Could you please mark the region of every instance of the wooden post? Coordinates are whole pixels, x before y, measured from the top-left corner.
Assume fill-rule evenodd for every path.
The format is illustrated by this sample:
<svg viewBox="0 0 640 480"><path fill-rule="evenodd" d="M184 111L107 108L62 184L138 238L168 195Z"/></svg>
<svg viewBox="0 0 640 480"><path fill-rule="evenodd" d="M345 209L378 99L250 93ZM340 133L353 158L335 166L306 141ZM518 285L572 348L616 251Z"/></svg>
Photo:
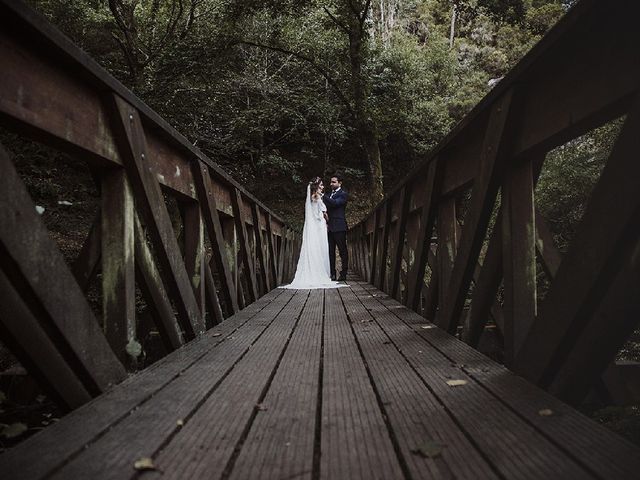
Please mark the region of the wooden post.
<svg viewBox="0 0 640 480"><path fill-rule="evenodd" d="M458 224L456 214L456 200L454 196L442 199L438 207L439 213L437 223L438 238L437 257L437 262L434 266L437 271L438 285L438 304L441 308L444 304L448 286L456 255L458 240Z"/></svg>
<svg viewBox="0 0 640 480"><path fill-rule="evenodd" d="M392 198L388 198L385 203L384 210L384 221L381 234L381 246L379 254L377 280L376 286L381 290L384 291L385 285L385 279L387 268L387 260L389 244L390 229L393 203Z"/></svg>
<svg viewBox="0 0 640 480"><path fill-rule="evenodd" d="M243 213L243 202L239 189L233 189L231 202L233 210L235 226L240 248L240 255L244 268L248 287L248 291L244 293L250 297L248 303L252 303L259 297L257 289L255 273L253 269L253 259L250 253L251 251L249 243L247 231Z"/></svg>
<svg viewBox="0 0 640 480"><path fill-rule="evenodd" d="M503 186L502 233L502 241L504 280L504 327L505 363L510 366L535 319L537 311L536 302L536 272L534 199L532 165L531 161L526 161L514 167L507 175Z"/></svg>
<svg viewBox="0 0 640 480"><path fill-rule="evenodd" d="M198 204L194 202L180 204L184 228L184 242L185 264L200 311L204 322L205 310L205 292L204 269L205 260L204 243L204 231L202 218Z"/></svg>
<svg viewBox="0 0 640 480"><path fill-rule="evenodd" d="M264 253L264 244L262 235L262 231L260 223L260 214L259 205L253 203L252 214L254 226L255 245L260 272L261 281L265 288L264 294L271 290L270 280L268 274L268 268Z"/></svg>
<svg viewBox="0 0 640 480"><path fill-rule="evenodd" d="M137 366L137 358L142 352L141 346L137 339L136 329L135 294L134 233L134 210L132 194L124 169L114 169L103 173L101 192L101 225L102 291L102 304L103 326L108 341L121 362L134 370Z"/></svg>
<svg viewBox="0 0 640 480"><path fill-rule="evenodd" d="M400 191L399 214L394 242L394 250L392 251L391 280L390 295L399 300L400 271L401 269L404 249L408 216L409 207L411 196L411 190L407 191L409 187L405 184Z"/></svg>
<svg viewBox="0 0 640 480"><path fill-rule="evenodd" d="M277 258L276 251L274 243L274 237L272 229L272 220L271 213L266 212L266 228L267 240L269 263L268 261L270 280L270 284L273 289L278 285L277 264Z"/></svg>
<svg viewBox="0 0 640 480"><path fill-rule="evenodd" d="M378 253L379 241L380 239L378 226L380 218L380 208L375 210L373 217L374 221L372 236L373 234L373 239L372 248L370 253L371 261L371 266L369 280L370 283L375 284L377 279L378 259Z"/></svg>

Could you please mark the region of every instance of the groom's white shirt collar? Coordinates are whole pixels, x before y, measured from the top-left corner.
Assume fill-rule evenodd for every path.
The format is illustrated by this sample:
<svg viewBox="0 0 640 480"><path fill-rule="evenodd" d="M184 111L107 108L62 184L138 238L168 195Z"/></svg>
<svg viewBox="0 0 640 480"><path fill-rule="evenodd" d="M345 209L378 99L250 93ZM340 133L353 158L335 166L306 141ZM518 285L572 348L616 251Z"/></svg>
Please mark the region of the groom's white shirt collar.
<svg viewBox="0 0 640 480"><path fill-rule="evenodd" d="M332 191L332 194L334 194L341 190L341 187L336 188L338 189Z"/></svg>

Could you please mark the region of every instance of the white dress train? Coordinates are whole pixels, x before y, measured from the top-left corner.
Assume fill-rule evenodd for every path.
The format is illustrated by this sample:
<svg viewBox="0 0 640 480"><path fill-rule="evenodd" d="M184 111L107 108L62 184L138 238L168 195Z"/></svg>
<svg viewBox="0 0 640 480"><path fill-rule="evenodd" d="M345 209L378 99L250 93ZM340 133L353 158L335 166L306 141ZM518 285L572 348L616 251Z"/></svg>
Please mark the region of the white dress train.
<svg viewBox="0 0 640 480"><path fill-rule="evenodd" d="M303 229L301 250L293 282L280 288L301 289L339 288L345 285L331 280L330 275L329 253L327 227L323 214L327 210L321 198L315 200L311 198L309 185L307 191L305 205L305 220Z"/></svg>

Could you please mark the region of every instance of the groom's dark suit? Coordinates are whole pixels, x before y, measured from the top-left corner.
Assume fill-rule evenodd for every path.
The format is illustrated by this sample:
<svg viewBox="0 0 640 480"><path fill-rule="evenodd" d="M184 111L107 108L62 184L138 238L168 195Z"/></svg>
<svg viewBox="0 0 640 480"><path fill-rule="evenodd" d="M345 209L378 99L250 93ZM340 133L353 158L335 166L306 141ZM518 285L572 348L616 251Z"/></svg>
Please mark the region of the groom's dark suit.
<svg viewBox="0 0 640 480"><path fill-rule="evenodd" d="M345 209L348 199L348 194L340 188L330 193L325 193L323 200L326 206L329 219L328 224L328 235L330 266L331 277L335 278L336 274L335 261L335 250L337 245L339 251L342 267L340 274L340 279L345 281L348 268L348 254L346 241L347 225L345 217Z"/></svg>

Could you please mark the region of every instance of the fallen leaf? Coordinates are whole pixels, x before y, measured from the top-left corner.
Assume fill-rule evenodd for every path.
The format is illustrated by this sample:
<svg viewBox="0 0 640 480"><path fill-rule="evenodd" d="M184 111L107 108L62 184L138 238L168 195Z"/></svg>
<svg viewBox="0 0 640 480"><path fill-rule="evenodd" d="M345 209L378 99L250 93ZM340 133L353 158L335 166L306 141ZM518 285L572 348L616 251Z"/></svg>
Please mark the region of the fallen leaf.
<svg viewBox="0 0 640 480"><path fill-rule="evenodd" d="M422 325L421 328L424 329L432 329L437 327L434 325Z"/></svg>
<svg viewBox="0 0 640 480"><path fill-rule="evenodd" d="M178 419L180 420L177 420L176 424L178 425L176 426L182 426L184 425L184 421L182 419Z"/></svg>
<svg viewBox="0 0 640 480"><path fill-rule="evenodd" d="M143 457L134 462L134 469L144 471L149 470L156 470L156 468L153 463L152 459L147 457Z"/></svg>
<svg viewBox="0 0 640 480"><path fill-rule="evenodd" d="M459 379L455 379L457 380L450 380L446 381L447 385L452 386L452 387L466 385L468 382L465 380Z"/></svg>
<svg viewBox="0 0 640 480"><path fill-rule="evenodd" d="M550 409L542 409L537 413L541 416L549 416L553 415L554 412Z"/></svg>
<svg viewBox="0 0 640 480"><path fill-rule="evenodd" d="M35 210L36 208L37 213L41 215L45 212L45 208L41 206L37 205L36 204Z"/></svg>
<svg viewBox="0 0 640 480"><path fill-rule="evenodd" d="M446 445L439 442L433 441L426 441L421 447L411 450L411 453L420 456L424 458L434 458L440 456L442 453L443 449Z"/></svg>
<svg viewBox="0 0 640 480"><path fill-rule="evenodd" d="M4 427L0 434L0 436L7 438L14 438L19 436L26 432L28 428L24 423L14 423Z"/></svg>
<svg viewBox="0 0 640 480"><path fill-rule="evenodd" d="M217 337L222 336L222 333L215 333L211 336L213 337Z"/></svg>
<svg viewBox="0 0 640 480"><path fill-rule="evenodd" d="M262 411L266 411L268 408L263 404L261 403L256 405L257 410Z"/></svg>

